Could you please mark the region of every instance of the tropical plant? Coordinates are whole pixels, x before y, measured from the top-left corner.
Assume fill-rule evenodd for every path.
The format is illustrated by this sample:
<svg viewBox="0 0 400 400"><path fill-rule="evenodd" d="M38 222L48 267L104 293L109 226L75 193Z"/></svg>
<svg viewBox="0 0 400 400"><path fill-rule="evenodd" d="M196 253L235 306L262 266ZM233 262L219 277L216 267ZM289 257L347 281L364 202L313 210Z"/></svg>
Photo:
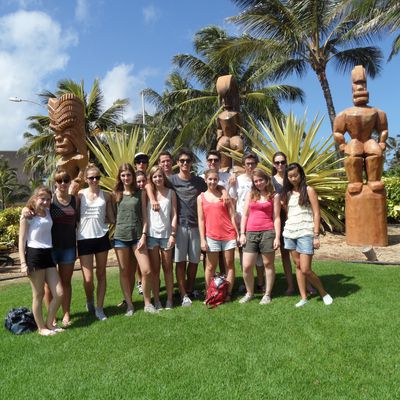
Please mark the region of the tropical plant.
<svg viewBox="0 0 400 400"><path fill-rule="evenodd" d="M0 156L0 206L3 211L9 204L17 201L22 199L28 195L29 189L24 185L19 184L17 177L17 169L10 167L8 160Z"/></svg>
<svg viewBox="0 0 400 400"><path fill-rule="evenodd" d="M330 229L343 230L343 223L340 219L343 215L343 204L346 181L344 175L344 169L338 166L342 160L336 159L333 140L331 136L326 139L317 140L316 136L322 121L317 115L312 121L308 128L306 114L301 120L297 120L291 112L282 122L276 118L268 110L269 125L262 121L251 121L253 131L251 135L245 130L243 130L251 143L251 150L257 154L260 160L260 167L270 174L272 167L272 160L274 152L281 151L286 154L289 163L296 162L303 166L307 179L307 183L314 188L317 192L321 208L321 217L324 224ZM239 162L241 154L231 151L226 153Z"/></svg>
<svg viewBox="0 0 400 400"><path fill-rule="evenodd" d="M0 212L0 243L2 243L16 247L18 246L19 223L22 207L10 207L6 209L1 211Z"/></svg>
<svg viewBox="0 0 400 400"><path fill-rule="evenodd" d="M397 0L352 0L353 6L358 15L364 22L360 25L360 30L371 33L393 33L396 35L393 41L391 52L389 56L389 62L400 50L400 35L398 31L400 27L400 2Z"/></svg>
<svg viewBox="0 0 400 400"><path fill-rule="evenodd" d="M108 191L112 191L114 187L116 177L118 173L119 166L123 163L132 163L134 159L134 155L140 151L149 155L149 168L156 162L159 152L163 150L166 144L167 138L167 134L160 140L156 140L156 130L151 130L144 139L140 128L136 127L130 133L117 131L106 131L96 137L91 141L87 140L87 143L93 154L100 164L104 173L101 182L101 186Z"/></svg>
<svg viewBox="0 0 400 400"><path fill-rule="evenodd" d="M336 113L327 76L327 65L333 62L338 71L342 73L359 64L363 65L371 77L377 76L381 68L382 53L379 48L371 46L359 46L370 39L369 31L358 29L364 22L355 16L354 8L349 1L325 0L231 0L244 10L238 15L228 19L245 30L243 36L235 38L219 43L217 55L224 58L240 57L244 55L252 57L260 62L274 60L281 65L275 69L274 75L277 79L295 73L300 77L304 76L309 68L317 75L326 103L329 117L332 127Z"/></svg>
<svg viewBox="0 0 400 400"><path fill-rule="evenodd" d="M392 176L390 177L384 177L383 180L385 185L387 197L387 212L388 218L394 222L399 223L400 221L400 176Z"/></svg>
<svg viewBox="0 0 400 400"><path fill-rule="evenodd" d="M203 148L212 148L216 146L215 123L215 118L221 110L218 101L218 96L216 90L216 81L219 76L231 74L235 76L238 83L243 114L258 118L265 117L265 109L269 108L275 115L282 115L279 105L281 101L303 101L304 96L302 90L289 85L266 85L270 80L271 62L268 68L254 61L249 62L247 57L234 57L224 60L213 58L210 51L216 44L229 38L226 32L219 27L209 26L197 32L194 39L194 46L196 55L186 54L179 54L173 57L173 62L179 69L170 75L166 83L166 89L162 95L150 89L145 90L147 100L156 105L157 111L161 116L161 123L176 129L180 132L183 126L190 128L191 132L190 138L194 145L198 145Z"/></svg>

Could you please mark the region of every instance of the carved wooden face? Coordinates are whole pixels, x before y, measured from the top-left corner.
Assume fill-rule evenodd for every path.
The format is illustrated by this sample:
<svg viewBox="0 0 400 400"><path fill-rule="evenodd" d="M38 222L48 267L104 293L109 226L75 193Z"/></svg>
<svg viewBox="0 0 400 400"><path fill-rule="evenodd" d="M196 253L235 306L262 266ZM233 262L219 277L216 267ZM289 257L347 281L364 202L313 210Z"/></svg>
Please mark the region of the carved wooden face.
<svg viewBox="0 0 400 400"><path fill-rule="evenodd" d="M69 128L64 131L55 133L55 143L56 153L59 155L64 155L62 156L69 155L75 153L76 153L77 150L70 138L73 134L72 130L73 129Z"/></svg>

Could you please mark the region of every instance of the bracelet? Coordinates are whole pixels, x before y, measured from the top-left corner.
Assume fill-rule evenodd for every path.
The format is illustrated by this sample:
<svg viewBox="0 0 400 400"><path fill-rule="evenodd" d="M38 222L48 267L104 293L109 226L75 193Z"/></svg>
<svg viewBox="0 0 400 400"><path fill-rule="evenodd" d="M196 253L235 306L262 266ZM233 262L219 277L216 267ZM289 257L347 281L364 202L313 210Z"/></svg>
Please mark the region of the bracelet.
<svg viewBox="0 0 400 400"><path fill-rule="evenodd" d="M245 235L247 233L245 232L240 232L240 235Z"/></svg>
<svg viewBox="0 0 400 400"><path fill-rule="evenodd" d="M169 235L171 236L175 238L176 238L176 234L177 233L173 232Z"/></svg>
<svg viewBox="0 0 400 400"><path fill-rule="evenodd" d="M147 236L147 233L146 232L142 232L142 236L143 235Z"/></svg>

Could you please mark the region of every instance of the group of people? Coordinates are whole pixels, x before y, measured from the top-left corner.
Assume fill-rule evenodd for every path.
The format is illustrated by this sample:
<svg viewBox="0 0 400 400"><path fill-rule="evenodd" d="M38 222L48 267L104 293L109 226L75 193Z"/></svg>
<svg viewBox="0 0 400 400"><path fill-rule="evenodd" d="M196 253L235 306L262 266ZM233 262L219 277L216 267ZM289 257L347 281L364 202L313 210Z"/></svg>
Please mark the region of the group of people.
<svg viewBox="0 0 400 400"><path fill-rule="evenodd" d="M230 301L235 280L235 248L239 248L246 294L238 302L243 304L253 300L255 291L253 269L257 266L257 288L265 292L259 304L270 304L275 277L274 252L280 248L288 288L285 294L292 295L295 289L290 262L289 251L296 266L296 275L301 298L295 307L303 307L307 302L307 291L318 291L325 304L332 304L332 299L311 267L314 249L319 247L320 214L317 195L314 189L307 186L303 168L295 163L288 165L285 154L279 152L274 155L272 177L264 169L258 168L258 156L250 152L243 156L242 163L245 172L239 176L219 171L221 155L214 149L207 154L207 169L202 177L191 174L194 156L189 149L181 149L177 155L178 172L173 174L173 158L169 152L160 152L157 164L148 170L149 158L145 153L135 155L134 166L125 162L119 168L113 193L106 193L100 187L101 173L98 167L90 165L86 168L84 177L87 187L74 196L68 193L72 178L64 171L58 171L55 176L55 190L53 194L47 187L38 187L22 211L20 227L19 246L21 270L29 276L32 288L32 308L40 335L49 336L61 332L71 323L70 305L72 292L71 281L77 253L81 265L87 310L101 320L107 319L103 309L106 290L106 264L109 250L114 247L119 266L121 287L124 299L119 305L126 308L125 316L134 315L132 297L135 284L135 272L144 301L144 312L151 313L173 308L174 283L173 262L176 262L176 279L182 307L190 306L199 293L195 289L195 279L202 252L204 256L206 290L218 267L230 284L226 301ZM160 273L162 267L167 297L164 307L160 299ZM56 313L61 304L63 312L62 327L56 326ZM48 310L46 321L43 316L42 304L44 298ZM112 242L109 236L109 224L115 224ZM94 270L97 278L96 296L94 296Z"/></svg>

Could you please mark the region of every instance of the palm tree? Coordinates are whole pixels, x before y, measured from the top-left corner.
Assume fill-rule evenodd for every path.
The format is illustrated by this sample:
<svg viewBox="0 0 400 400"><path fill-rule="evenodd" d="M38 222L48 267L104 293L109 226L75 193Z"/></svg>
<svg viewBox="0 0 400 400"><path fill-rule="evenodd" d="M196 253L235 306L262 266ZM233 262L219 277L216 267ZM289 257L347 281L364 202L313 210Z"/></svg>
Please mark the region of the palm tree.
<svg viewBox="0 0 400 400"><path fill-rule="evenodd" d="M363 19L364 23L360 26L360 30L367 32L373 32L380 33L383 31L384 34L397 32L397 34L393 41L391 52L389 56L389 62L400 50L400 35L397 30L400 28L400 2L397 0L353 0L353 6L359 17Z"/></svg>
<svg viewBox="0 0 400 400"><path fill-rule="evenodd" d="M149 89L145 90L146 97L157 106L157 111L161 113L162 120L169 121L173 120L174 127L188 127L188 131L192 132L191 139L196 138L194 144L209 148L215 146L216 136L211 134L215 131L214 122L216 117L220 111L218 101L215 84L219 76L230 74L234 75L238 83L239 87L243 113L254 118L265 117L265 108L269 108L277 115L281 115L279 104L281 100L296 101L303 101L304 96L302 91L294 86L282 85L266 86L272 66L266 67L255 62L249 62L246 57L234 57L221 61L213 57L209 50L218 43L229 39L227 33L219 27L209 26L196 33L194 40L194 48L197 55L181 54L174 56L173 62L179 69L169 76L165 92L161 95ZM194 86L200 84L200 89Z"/></svg>
<svg viewBox="0 0 400 400"><path fill-rule="evenodd" d="M336 114L327 75L327 64L333 62L339 72L343 73L351 70L354 66L362 63L371 77L375 77L381 69L382 54L379 48L371 46L359 46L370 39L369 32L358 29L360 25L360 20L355 18L354 10L349 1L325 0L231 0L244 10L238 15L228 19L246 30L244 35L219 44L217 54L225 58L247 55L252 57L260 62L274 59L279 65L275 70L274 75L278 78L285 77L292 73L296 73L299 77L303 76L309 67L315 73L319 81L326 103L330 120L332 126Z"/></svg>

